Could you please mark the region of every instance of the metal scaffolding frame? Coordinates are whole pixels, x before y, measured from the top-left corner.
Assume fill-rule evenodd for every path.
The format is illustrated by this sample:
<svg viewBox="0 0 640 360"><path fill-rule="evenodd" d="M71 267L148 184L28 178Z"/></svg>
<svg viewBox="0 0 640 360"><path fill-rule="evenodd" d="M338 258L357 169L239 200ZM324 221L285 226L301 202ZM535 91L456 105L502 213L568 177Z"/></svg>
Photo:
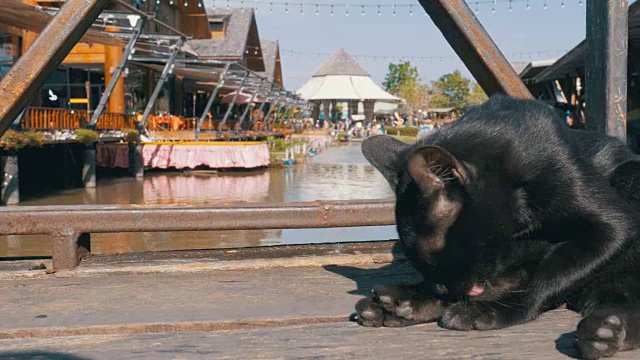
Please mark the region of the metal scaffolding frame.
<svg viewBox="0 0 640 360"><path fill-rule="evenodd" d="M123 52L123 54L120 62L112 74L110 80L105 89L97 107L93 113L89 123L87 127L94 130L106 107L111 95L117 84L131 55L138 40L147 21L146 17L139 17L133 31L130 36L129 41Z"/></svg>
<svg viewBox="0 0 640 360"><path fill-rule="evenodd" d="M250 73L247 72L245 76L242 79L237 89L236 89L231 102L228 107L226 112L221 123L219 124L218 129L219 130L225 125L235 105L235 103L237 99L238 94L243 91L243 86L245 82L249 76Z"/></svg>
<svg viewBox="0 0 640 360"><path fill-rule="evenodd" d="M236 125L239 131L240 129L241 131L241 127L248 113L258 93L257 91L255 92L254 92L250 100L244 110L237 124Z"/></svg>
<svg viewBox="0 0 640 360"><path fill-rule="evenodd" d="M167 61L150 97L147 102L142 118L137 125L138 130L141 131L143 130L154 106L156 100L161 91L164 84L171 74L173 69L175 60L180 52L180 49L183 43L181 38L174 47L171 55Z"/></svg>

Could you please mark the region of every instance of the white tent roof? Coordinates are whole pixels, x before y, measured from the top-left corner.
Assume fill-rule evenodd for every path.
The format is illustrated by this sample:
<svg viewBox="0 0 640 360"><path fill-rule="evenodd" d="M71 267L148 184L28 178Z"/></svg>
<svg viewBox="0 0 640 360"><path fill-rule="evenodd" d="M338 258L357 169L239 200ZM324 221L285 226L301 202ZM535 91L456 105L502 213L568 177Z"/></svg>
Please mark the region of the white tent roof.
<svg viewBox="0 0 640 360"><path fill-rule="evenodd" d="M369 74L360 67L343 49L339 49L336 53L313 74L312 78L299 89L297 93L300 97L306 100L338 100L342 101L353 100L363 101L366 100L374 100L380 102L401 102L401 99L383 90L370 78Z"/></svg>
<svg viewBox="0 0 640 360"><path fill-rule="evenodd" d="M306 100L356 100L360 101L369 100L373 100L383 102L399 102L403 100L381 89L370 77L366 76L334 75L327 75L329 76L314 77L302 86L297 92L300 97Z"/></svg>

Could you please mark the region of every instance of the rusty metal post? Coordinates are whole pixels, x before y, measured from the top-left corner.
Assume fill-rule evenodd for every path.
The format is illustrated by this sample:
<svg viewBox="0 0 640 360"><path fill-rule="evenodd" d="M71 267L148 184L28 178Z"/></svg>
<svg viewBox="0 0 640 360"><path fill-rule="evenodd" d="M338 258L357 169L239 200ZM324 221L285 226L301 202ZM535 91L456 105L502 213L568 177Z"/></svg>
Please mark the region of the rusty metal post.
<svg viewBox="0 0 640 360"><path fill-rule="evenodd" d="M628 0L587 0L586 79L586 118L588 127L600 132L604 132L626 142L627 82L628 20Z"/></svg>
<svg viewBox="0 0 640 360"><path fill-rule="evenodd" d="M222 73L221 73L213 92L212 92L204 109L199 120L195 130L195 140L199 140L199 134L202 128L204 121L212 106L214 102L217 97L220 90L224 85L225 80L224 78L229 70L231 63L226 64Z"/></svg>
<svg viewBox="0 0 640 360"><path fill-rule="evenodd" d="M464 0L419 0L419 2L443 34L445 38L472 74L479 84L488 95L499 93L521 98L532 99L532 95L518 76L515 71L480 23Z"/></svg>
<svg viewBox="0 0 640 360"><path fill-rule="evenodd" d="M87 127L94 129L107 106L110 98L120 79L123 71L127 63L134 51L134 47L142 33L143 28L146 23L146 18L141 17L137 21L136 25L130 37L127 45L123 51L122 56L118 65L113 71L96 109L92 115L91 119Z"/></svg>
<svg viewBox="0 0 640 360"><path fill-rule="evenodd" d="M46 26L36 40L16 62L7 75L3 77L0 84L0 137L10 127L12 123L44 83L49 74L56 69L103 10L110 2L110 0L68 0Z"/></svg>
<svg viewBox="0 0 640 360"><path fill-rule="evenodd" d="M79 263L79 248L78 243L79 233L70 230L50 234L52 242L52 255L53 269L54 271L63 270L70 270L76 268Z"/></svg>
<svg viewBox="0 0 640 360"><path fill-rule="evenodd" d="M225 125L235 105L236 100L239 93L242 92L243 86L245 82L249 76L249 72L247 72L240 82L238 87L232 98L232 102L229 105L221 123L219 124L218 128L219 132L223 126Z"/></svg>

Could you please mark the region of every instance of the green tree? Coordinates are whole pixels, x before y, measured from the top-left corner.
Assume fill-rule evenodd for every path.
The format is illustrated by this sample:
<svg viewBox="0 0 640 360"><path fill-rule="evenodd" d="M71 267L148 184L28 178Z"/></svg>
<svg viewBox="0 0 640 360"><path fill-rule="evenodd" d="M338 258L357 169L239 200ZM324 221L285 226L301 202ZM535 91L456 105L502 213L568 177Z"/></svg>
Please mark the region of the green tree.
<svg viewBox="0 0 640 360"><path fill-rule="evenodd" d="M390 63L383 84L385 90L394 95L400 96L400 92L403 87L416 85L420 80L418 71L416 67L412 66L410 62L406 61L398 64Z"/></svg>
<svg viewBox="0 0 640 360"><path fill-rule="evenodd" d="M399 91L398 96L405 100L405 103L402 108L411 116L417 111L425 111L429 106L430 98L430 90L428 86L414 82L403 84Z"/></svg>
<svg viewBox="0 0 640 360"><path fill-rule="evenodd" d="M483 103L488 100L488 97L484 91L479 85L478 83L473 83L471 87L471 91L468 98L468 105L479 105Z"/></svg>
<svg viewBox="0 0 640 360"><path fill-rule="evenodd" d="M460 71L457 70L452 73L446 74L441 77L432 83L435 94L431 101L431 107L454 107L460 109L465 108L468 104L470 92L470 87L471 81L468 79L463 77Z"/></svg>

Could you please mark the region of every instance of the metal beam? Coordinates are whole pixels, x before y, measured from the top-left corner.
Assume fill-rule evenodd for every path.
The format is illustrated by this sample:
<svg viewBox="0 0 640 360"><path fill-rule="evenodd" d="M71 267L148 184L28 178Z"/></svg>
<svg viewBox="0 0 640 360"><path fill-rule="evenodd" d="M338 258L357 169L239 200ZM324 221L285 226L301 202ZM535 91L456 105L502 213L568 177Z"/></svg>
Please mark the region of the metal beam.
<svg viewBox="0 0 640 360"><path fill-rule="evenodd" d="M11 127L14 129L21 129L21 124L28 110L29 106L27 105L20 113L16 118L12 124Z"/></svg>
<svg viewBox="0 0 640 360"><path fill-rule="evenodd" d="M503 93L515 97L532 99L532 96L515 71L488 34L464 0L419 0L419 2L454 50L486 93L490 95L497 93Z"/></svg>
<svg viewBox="0 0 640 360"><path fill-rule="evenodd" d="M159 79L151 95L144 112L142 118L140 122L137 126L140 132L146 125L149 116L153 108L155 102L164 84L173 70L174 63L180 51L183 41L181 38L174 46L173 51L171 55L167 61Z"/></svg>
<svg viewBox="0 0 640 360"><path fill-rule="evenodd" d="M195 140L199 140L199 134L201 130L206 117L210 110L214 102L217 97L220 90L224 84L225 80L224 78L232 63L228 63L225 67L223 71L220 75L218 82L215 87L213 92L212 92L197 124L195 132Z"/></svg>
<svg viewBox="0 0 640 360"><path fill-rule="evenodd" d="M264 101L261 104L258 110L260 112L258 113L263 113L263 111L264 107L269 100L270 93L268 93L265 97ZM252 130L255 125L255 124L257 121L257 117L253 119L251 123L251 128Z"/></svg>
<svg viewBox="0 0 640 360"><path fill-rule="evenodd" d="M234 94L232 101L229 105L221 123L219 125L217 130L221 130L222 126L226 124L235 104L238 94L242 91L243 87L243 85L250 74L247 72L239 84L238 88Z"/></svg>
<svg viewBox="0 0 640 360"><path fill-rule="evenodd" d="M0 82L0 136L4 134L16 118L42 86L47 78L60 64L89 28L105 7L109 4L111 0L67 0L57 15L53 17L34 42L16 62L11 69Z"/></svg>
<svg viewBox="0 0 640 360"><path fill-rule="evenodd" d="M192 37L187 35L165 23L161 21L147 13L139 10L126 2L121 0L112 0L116 3L132 12L141 16L145 16L149 18L149 20L166 29L180 36L184 41Z"/></svg>
<svg viewBox="0 0 640 360"><path fill-rule="evenodd" d="M626 142L627 80L628 24L628 0L587 0L586 5L587 23L586 56L586 121L589 128L614 136Z"/></svg>
<svg viewBox="0 0 640 360"><path fill-rule="evenodd" d="M96 126L100 118L103 114L112 93L115 88L132 53L144 26L146 22L146 19L142 17L138 19L137 23L130 36L129 41L123 52L120 62L114 71L102 95L98 105L93 113L90 121L87 125L87 128L94 129Z"/></svg>
<svg viewBox="0 0 640 360"><path fill-rule="evenodd" d="M267 113L264 118L263 125L262 123L261 129L264 130L269 120L269 118L274 109L277 107L280 101L280 99L279 98L275 98L273 103L271 105L268 112Z"/></svg>
<svg viewBox="0 0 640 360"><path fill-rule="evenodd" d="M243 124L244 120L249 112L251 107L251 105L254 101L256 97L257 93L258 92L254 92L244 111L237 125L240 129L241 131L241 125Z"/></svg>

